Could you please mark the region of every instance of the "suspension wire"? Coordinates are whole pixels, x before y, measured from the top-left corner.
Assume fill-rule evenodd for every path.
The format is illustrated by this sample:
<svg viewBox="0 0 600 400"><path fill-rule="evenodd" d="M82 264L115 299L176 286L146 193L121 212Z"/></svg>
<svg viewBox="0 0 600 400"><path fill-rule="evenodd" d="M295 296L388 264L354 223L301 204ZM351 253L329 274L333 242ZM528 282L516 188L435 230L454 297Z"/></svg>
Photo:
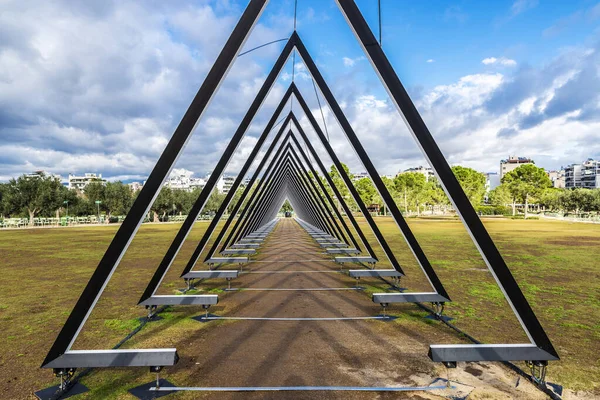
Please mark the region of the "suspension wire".
<svg viewBox="0 0 600 400"><path fill-rule="evenodd" d="M294 31L296 31L297 17L297 0L295 0L294 7Z"/></svg>
<svg viewBox="0 0 600 400"><path fill-rule="evenodd" d="M293 25L293 29L294 33L296 31L297 23L297 0L295 0L294 3L294 12ZM292 57L292 83L294 82L295 78L295 62L296 50L294 47ZM293 110L293 96L290 100L290 112L294 111ZM290 125L290 130L291 128L291 123Z"/></svg>
<svg viewBox="0 0 600 400"><path fill-rule="evenodd" d="M276 40L275 40L261 45L251 49L239 54L238 57L240 57L253 51L259 49L268 45L283 41L286 41L290 39L288 38L284 38Z"/></svg>
<svg viewBox="0 0 600 400"><path fill-rule="evenodd" d="M314 80L315 79L312 79L312 83L313 87L317 100L322 118L325 130L327 137L327 141L330 142L328 130L322 107L321 105L319 96L317 90Z"/></svg>
<svg viewBox="0 0 600 400"><path fill-rule="evenodd" d="M378 10L379 34L379 42L381 48L382 46L382 21L381 4L381 0L378 0Z"/></svg>

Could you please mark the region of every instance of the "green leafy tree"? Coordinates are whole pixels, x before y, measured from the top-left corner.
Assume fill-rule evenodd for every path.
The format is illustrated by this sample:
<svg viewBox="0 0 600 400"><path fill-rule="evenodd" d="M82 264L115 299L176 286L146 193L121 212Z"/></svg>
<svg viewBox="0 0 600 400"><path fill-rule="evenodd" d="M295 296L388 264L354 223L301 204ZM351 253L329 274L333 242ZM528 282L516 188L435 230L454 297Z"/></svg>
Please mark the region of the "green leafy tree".
<svg viewBox="0 0 600 400"><path fill-rule="evenodd" d="M430 206L433 213L434 206L439 205L449 205L449 201L445 193L436 178L430 177L425 186L425 200L426 204Z"/></svg>
<svg viewBox="0 0 600 400"><path fill-rule="evenodd" d="M394 179L395 187L404 204L404 210L406 214L409 209L409 204L415 204L417 207L417 213L420 214L420 205L424 199L423 193L427 182L426 178L423 174L416 172L407 172L397 175Z"/></svg>
<svg viewBox="0 0 600 400"><path fill-rule="evenodd" d="M244 186L240 186L236 191L229 204L227 208L227 213L231 213L236 204L238 203L245 188Z"/></svg>
<svg viewBox="0 0 600 400"><path fill-rule="evenodd" d="M111 215L125 215L131 206L132 202L132 192L129 186L119 181L115 182L108 182L104 190L104 200L102 204L103 208L107 213L107 222Z"/></svg>
<svg viewBox="0 0 600 400"><path fill-rule="evenodd" d="M174 210L176 213L183 214L189 214L196 200L199 196L201 189L197 188L192 191L188 191L179 189L174 189L172 190Z"/></svg>
<svg viewBox="0 0 600 400"><path fill-rule="evenodd" d="M4 218L4 216L10 212L8 208L7 200L8 184L6 184L0 183L0 218Z"/></svg>
<svg viewBox="0 0 600 400"><path fill-rule="evenodd" d="M541 194L538 196L538 200L539 204L543 206L545 210L546 209L553 210L557 210L561 208L561 204L560 201L564 191L564 189L552 188L548 188L543 190Z"/></svg>
<svg viewBox="0 0 600 400"><path fill-rule="evenodd" d="M218 190L214 190L211 194L206 203L203 210L203 214L213 214L217 211L224 199L226 195L217 191Z"/></svg>
<svg viewBox="0 0 600 400"><path fill-rule="evenodd" d="M91 182L87 184L84 190L85 197L88 204L86 208L89 213L88 215L98 213L98 211L107 211L106 206L106 186L104 186L103 182ZM100 206L96 205L96 201L100 201Z"/></svg>
<svg viewBox="0 0 600 400"><path fill-rule="evenodd" d="M333 164L330 169L330 173L329 174L334 184L337 188L343 198L349 206L353 206L354 210L357 208L350 194L349 190L345 184L338 170L337 170ZM345 163L341 163L342 167L351 180L353 179L353 174L351 174L349 169Z"/></svg>
<svg viewBox="0 0 600 400"><path fill-rule="evenodd" d="M453 166L452 170L460 184L473 206L478 206L483 203L485 191L486 178L484 174L475 170L474 169L460 166Z"/></svg>
<svg viewBox="0 0 600 400"><path fill-rule="evenodd" d="M597 212L600 211L600 189L596 189L592 191L592 209Z"/></svg>
<svg viewBox="0 0 600 400"><path fill-rule="evenodd" d="M364 203L368 205L377 204L381 205L382 203L381 199L375 187L370 178L363 178L358 180L355 184L356 189Z"/></svg>
<svg viewBox="0 0 600 400"><path fill-rule="evenodd" d="M514 199L520 199L524 202L525 210L524 209L525 219L528 215L528 210L529 200L533 197L539 196L543 191L545 189L552 187L552 183L544 169L531 164L524 164L504 175L502 179L502 183L507 185ZM514 213L514 201L513 203L513 215Z"/></svg>
<svg viewBox="0 0 600 400"><path fill-rule="evenodd" d="M496 206L504 206L511 203L513 199L513 197L507 185L506 184L502 184L491 190L488 195L488 201L491 205Z"/></svg>
<svg viewBox="0 0 600 400"><path fill-rule="evenodd" d="M279 212L283 213L288 212L292 212L293 210L293 208L287 199L286 199L283 204Z"/></svg>
<svg viewBox="0 0 600 400"><path fill-rule="evenodd" d="M26 211L29 216L29 225L33 226L35 217L41 213L51 214L61 207L64 190L66 189L57 178L43 174L36 176L30 176L24 175L16 179L11 179L7 185L5 205L14 213L19 213Z"/></svg>
<svg viewBox="0 0 600 400"><path fill-rule="evenodd" d="M173 191L167 187L163 187L151 207L151 211L153 212L153 222L159 222L164 219L165 215L172 210L173 206Z"/></svg>
<svg viewBox="0 0 600 400"><path fill-rule="evenodd" d="M63 188L61 191L61 204L62 212L64 216L71 216L76 215L76 210L77 210L82 199L81 198L76 190L69 189L63 186ZM68 214L66 213L68 208Z"/></svg>
<svg viewBox="0 0 600 400"><path fill-rule="evenodd" d="M381 179L391 196L394 201L398 198L398 194L395 187L394 180L389 178L385 176L382 176ZM381 199L381 203L384 207L384 215L387 215L385 208L386 206L387 205L383 204L383 199Z"/></svg>
<svg viewBox="0 0 600 400"><path fill-rule="evenodd" d="M573 212L576 214L583 212L588 212L594 210L595 198L593 192L588 189L579 188L577 189L567 190L563 192L563 194L560 199L560 203L563 209L568 212Z"/></svg>

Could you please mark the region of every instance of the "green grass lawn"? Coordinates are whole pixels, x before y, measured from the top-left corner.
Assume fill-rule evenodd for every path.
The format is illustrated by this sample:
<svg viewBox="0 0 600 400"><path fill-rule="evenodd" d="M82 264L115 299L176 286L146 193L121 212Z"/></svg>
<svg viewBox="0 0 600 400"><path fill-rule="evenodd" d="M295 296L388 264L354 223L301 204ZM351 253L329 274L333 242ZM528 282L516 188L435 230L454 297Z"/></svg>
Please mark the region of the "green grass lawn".
<svg viewBox="0 0 600 400"><path fill-rule="evenodd" d="M0 342L0 387L8 398L18 398L55 382L50 371L38 369L44 356L108 245L118 227L101 227L9 230L0 232L0 317L4 339ZM600 383L591 377L600 376L600 266L600 225L547 221L498 220L489 219L484 222L559 353L562 360L551 364L548 379L572 389L598 390ZM445 312L454 318L457 326L484 342L523 342L525 336L463 227L457 220L410 219L409 223L453 300ZM142 227L77 341L74 348L110 348L138 324L137 319L146 312L135 305L180 225L176 224L149 224ZM139 333L145 344L167 345L191 329L204 329L187 317L202 312L194 306L165 313L166 319ZM388 218L377 218L378 223L408 275L401 282L412 291L429 290L428 283L414 261L393 221ZM158 293L171 293L182 285L179 274L207 224L197 223L173 266ZM87 379L91 386L100 387L95 393L108 393L118 385L130 385L129 381L120 381L118 369L114 374L115 380L108 386L93 375ZM148 381L147 371L140 371L140 381ZM376 244L373 235L365 228L369 240ZM379 253L382 268L387 264ZM149 334L156 329L160 331L160 335Z"/></svg>

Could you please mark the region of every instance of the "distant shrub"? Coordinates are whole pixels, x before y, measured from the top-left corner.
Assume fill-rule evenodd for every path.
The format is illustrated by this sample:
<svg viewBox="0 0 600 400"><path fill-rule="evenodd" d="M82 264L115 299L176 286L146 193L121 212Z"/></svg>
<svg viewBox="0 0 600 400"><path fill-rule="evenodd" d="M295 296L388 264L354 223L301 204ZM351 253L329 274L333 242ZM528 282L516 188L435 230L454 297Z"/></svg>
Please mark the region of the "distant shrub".
<svg viewBox="0 0 600 400"><path fill-rule="evenodd" d="M525 218L523 214L519 214L519 215L512 216L509 218L514 219L525 219ZM528 216L527 220L539 220L539 217L535 216Z"/></svg>
<svg viewBox="0 0 600 400"><path fill-rule="evenodd" d="M511 209L508 207L502 206L482 205L484 206L479 206L475 207L475 211L480 215L507 215L511 214Z"/></svg>

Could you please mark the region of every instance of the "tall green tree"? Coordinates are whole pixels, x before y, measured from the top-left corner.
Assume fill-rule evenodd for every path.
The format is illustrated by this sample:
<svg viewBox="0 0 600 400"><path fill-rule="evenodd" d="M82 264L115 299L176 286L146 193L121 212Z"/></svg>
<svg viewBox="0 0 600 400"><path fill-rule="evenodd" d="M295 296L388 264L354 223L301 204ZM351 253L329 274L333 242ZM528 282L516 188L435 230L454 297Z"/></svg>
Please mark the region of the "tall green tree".
<svg viewBox="0 0 600 400"><path fill-rule="evenodd" d="M111 215L126 215L131 206L133 197L130 187L120 181L115 182L107 182L104 192L104 198L103 207L107 213L107 222Z"/></svg>
<svg viewBox="0 0 600 400"><path fill-rule="evenodd" d="M502 184L507 184L510 191L514 198L520 198L524 203L525 208L524 213L526 219L528 215L528 210L529 200L533 197L539 196L545 189L552 187L552 183L544 169L531 164L524 164L504 175L502 179Z"/></svg>
<svg viewBox="0 0 600 400"><path fill-rule="evenodd" d="M370 178L363 178L355 182L356 189L364 203L368 205L377 204L381 205L382 203L380 196Z"/></svg>
<svg viewBox="0 0 600 400"><path fill-rule="evenodd" d="M564 191L560 199L560 203L563 209L568 212L573 212L578 215L581 212L588 212L593 210L595 202L595 197L592 191L588 189L578 188L577 189L567 190Z"/></svg>
<svg viewBox="0 0 600 400"><path fill-rule="evenodd" d="M425 175L417 172L406 172L398 175L394 178L395 187L404 204L404 210L406 214L409 209L409 204L415 204L417 207L417 214L420 214L420 204L422 204L423 199L423 194L427 181Z"/></svg>
<svg viewBox="0 0 600 400"><path fill-rule="evenodd" d="M349 190L345 184L339 172L333 164L330 169L330 173L329 174L334 184L337 188L343 198L349 206L354 206L354 210L356 207L353 199L351 198ZM353 175L350 171L347 165L341 162L342 167L351 180L353 179Z"/></svg>
<svg viewBox="0 0 600 400"><path fill-rule="evenodd" d="M170 188L166 187L162 187L156 199L152 205L151 210L153 213L153 222L159 222L164 219L166 214L173 209L173 192Z"/></svg>
<svg viewBox="0 0 600 400"><path fill-rule="evenodd" d="M205 205L203 209L203 214L215 214L223 201L226 195L216 190L213 190Z"/></svg>
<svg viewBox="0 0 600 400"><path fill-rule="evenodd" d="M449 201L446 195L438 181L435 177L430 177L427 182L424 189L425 193L426 204L431 206L432 212L435 205L449 205Z"/></svg>
<svg viewBox="0 0 600 400"><path fill-rule="evenodd" d="M484 174L471 168L459 166L453 166L452 170L460 184L473 206L478 206L482 204L486 189L485 190L486 178Z"/></svg>
<svg viewBox="0 0 600 400"><path fill-rule="evenodd" d="M236 204L238 203L245 188L244 186L240 186L236 191L229 204L227 208L227 213L231 213L233 210Z"/></svg>
<svg viewBox="0 0 600 400"><path fill-rule="evenodd" d="M199 196L201 189L197 188L192 191L188 191L179 189L173 189L172 192L173 197L174 211L181 214L189 214L196 200Z"/></svg>
<svg viewBox="0 0 600 400"><path fill-rule="evenodd" d="M557 210L561 208L560 200L562 195L565 190L556 188L548 188L544 189L538 197L538 203L544 207L544 209Z"/></svg>
<svg viewBox="0 0 600 400"><path fill-rule="evenodd" d="M7 200L8 184L0 183L0 218L4 218L5 215L9 213L7 204Z"/></svg>
<svg viewBox="0 0 600 400"><path fill-rule="evenodd" d="M7 189L5 194L7 207L17 213L25 211L29 214L29 226L34 226L34 218L42 212L50 215L61 207L63 195L65 189L58 178L46 175L42 173L38 176L33 176L23 175L16 179L11 179L8 184Z"/></svg>
<svg viewBox="0 0 600 400"><path fill-rule="evenodd" d="M491 205L496 206L504 206L511 203L513 201L513 197L509 189L507 184L502 184L491 190L488 195L488 201Z"/></svg>

